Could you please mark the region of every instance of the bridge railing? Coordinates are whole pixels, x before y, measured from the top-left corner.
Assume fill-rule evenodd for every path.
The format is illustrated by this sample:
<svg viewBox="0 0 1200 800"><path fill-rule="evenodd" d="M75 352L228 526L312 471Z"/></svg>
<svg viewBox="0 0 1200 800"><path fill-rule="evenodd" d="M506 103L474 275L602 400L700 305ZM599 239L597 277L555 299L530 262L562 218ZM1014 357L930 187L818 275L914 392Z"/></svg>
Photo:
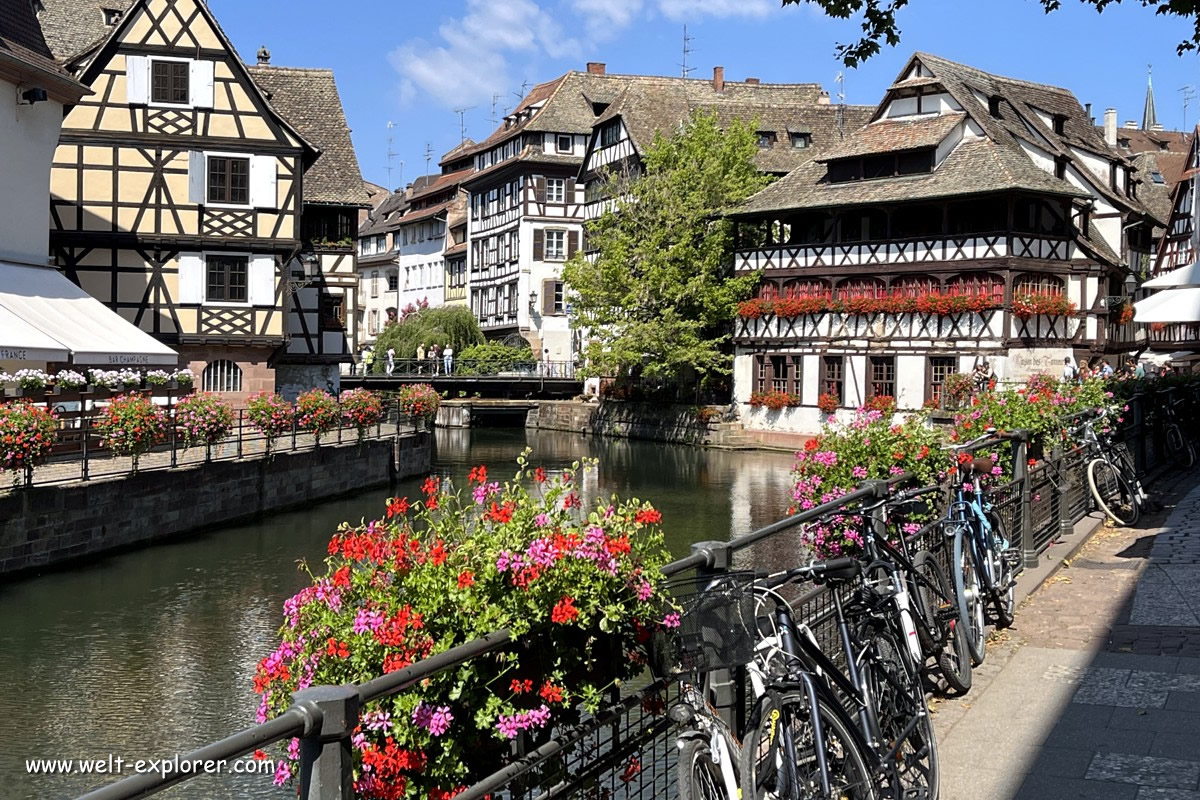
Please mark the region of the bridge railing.
<svg viewBox="0 0 1200 800"><path fill-rule="evenodd" d="M390 377L401 378L450 379L480 377L498 377L522 380L543 378L572 380L577 378L576 362L560 360L533 360L502 365L490 360L452 359L450 371L446 371L444 359L395 359L389 372L386 359L381 361L377 355L376 360L365 374L367 380ZM356 364L356 374L364 377L364 365Z"/></svg>
<svg viewBox="0 0 1200 800"><path fill-rule="evenodd" d="M603 709L575 724L558 726L544 740L532 741L522 734L514 741L511 762L493 774L481 777L455 797L459 800L479 800L485 796L549 800L553 798L670 797L676 792L676 757L672 723L665 713L678 693L677 684L649 678L612 689ZM294 694L294 704L279 717L180 757L180 762L219 758L230 759L293 737L300 737L299 797L303 800L348 800L353 797L351 736L363 704L400 693L423 679L510 644L512 635L503 629L367 683L335 687L317 686ZM1035 565L1045 549L1093 508L1082 483L1082 453L1055 448L1030 469L1029 434L1018 431L992 438L973 449L986 453L1008 444L1012 479L992 488L994 502L1014 546L1021 548L1026 567ZM907 473L886 481L867 481L843 497L727 541L706 541L693 544L691 553L663 568L668 578L692 574L699 580L751 563L753 547L771 545L801 559L799 533L804 526L835 512L850 514L912 479ZM84 795L80 800L123 800L150 795L194 775L174 773L130 777ZM823 643L832 640L832 597L828 588L819 586L792 601L796 613ZM742 720L750 700L744 676L734 673L716 687L717 706L736 723ZM936 521L907 538L914 548L929 550L945 562L946 541Z"/></svg>

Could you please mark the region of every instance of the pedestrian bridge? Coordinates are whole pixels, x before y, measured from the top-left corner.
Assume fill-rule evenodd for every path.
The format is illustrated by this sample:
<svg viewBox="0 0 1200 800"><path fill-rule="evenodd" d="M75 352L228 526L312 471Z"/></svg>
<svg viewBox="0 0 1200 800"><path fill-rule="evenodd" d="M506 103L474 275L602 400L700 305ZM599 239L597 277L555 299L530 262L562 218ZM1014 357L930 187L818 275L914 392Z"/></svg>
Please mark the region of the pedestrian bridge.
<svg viewBox="0 0 1200 800"><path fill-rule="evenodd" d="M391 373L380 371L378 362L374 366L376 370L366 375L358 374L343 376L341 381L344 388L364 387L374 390L398 390L401 386L421 383L430 385L449 398L462 397L507 398L538 398L545 399L574 397L582 392L583 382L573 362L541 361L498 367L494 364L468 361L453 361L448 375L441 361L406 359L396 361Z"/></svg>

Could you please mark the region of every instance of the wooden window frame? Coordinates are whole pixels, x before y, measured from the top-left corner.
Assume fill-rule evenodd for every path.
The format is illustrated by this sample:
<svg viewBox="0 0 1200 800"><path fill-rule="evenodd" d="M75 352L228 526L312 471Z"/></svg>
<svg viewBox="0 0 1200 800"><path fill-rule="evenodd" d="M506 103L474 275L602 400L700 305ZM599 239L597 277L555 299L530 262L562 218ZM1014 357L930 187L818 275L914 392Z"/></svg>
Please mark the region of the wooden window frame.
<svg viewBox="0 0 1200 800"><path fill-rule="evenodd" d="M557 134L555 142L556 151L560 153L568 153L573 151L574 147L574 138L572 135L564 134ZM562 144L565 139L568 143L567 147L563 148Z"/></svg>
<svg viewBox="0 0 1200 800"><path fill-rule="evenodd" d="M155 105L186 107L190 106L190 61L165 58L152 58L150 62L150 102ZM160 75L160 69L166 73Z"/></svg>
<svg viewBox="0 0 1200 800"><path fill-rule="evenodd" d="M940 404L945 380L951 375L958 372L957 364L959 360L953 356L927 356L926 361L926 399ZM943 373L940 367L949 367Z"/></svg>
<svg viewBox="0 0 1200 800"><path fill-rule="evenodd" d="M222 155L210 155L206 158L205 173L205 189L206 205L250 207L250 158L246 156ZM245 198L241 200L234 199L235 188L233 184L234 174L233 166L238 163L244 164L244 185L241 189ZM214 176L223 177L223 185L214 185Z"/></svg>
<svg viewBox="0 0 1200 800"><path fill-rule="evenodd" d="M345 331L345 295L336 295L321 293L319 297L320 310L319 317L319 326L321 331Z"/></svg>
<svg viewBox="0 0 1200 800"><path fill-rule="evenodd" d="M219 253L220 254L206 254L204 262L205 270L205 303L213 302L243 305L249 304L250 256ZM232 279L240 267L242 279L240 287L234 287ZM235 288L239 288L242 296L238 298L232 296ZM219 272L219 282L213 283L214 272ZM214 296L214 287L216 287L220 296Z"/></svg>
<svg viewBox="0 0 1200 800"><path fill-rule="evenodd" d="M543 251L543 261L565 261L567 257L568 241L568 230L560 228L548 228L543 231L544 250ZM561 237L561 250L551 248L551 236Z"/></svg>
<svg viewBox="0 0 1200 800"><path fill-rule="evenodd" d="M845 392L846 386L846 355L821 355L820 394L834 393L837 397L840 405L844 407L846 398ZM830 367L836 365L837 373L836 377L830 378Z"/></svg>
<svg viewBox="0 0 1200 800"><path fill-rule="evenodd" d="M545 182L546 188L545 199L545 203L561 204L566 202L567 188L567 180L564 178L558 178L548 177ZM557 190L552 192L552 187Z"/></svg>
<svg viewBox="0 0 1200 800"><path fill-rule="evenodd" d="M616 145L620 142L621 122L618 120L612 120L604 125L599 132L600 142L600 148L605 148Z"/></svg>
<svg viewBox="0 0 1200 800"><path fill-rule="evenodd" d="M805 132L791 132L789 136L792 149L807 149L812 147L812 134Z"/></svg>
<svg viewBox="0 0 1200 800"><path fill-rule="evenodd" d="M896 397L897 372L896 355L870 355L867 361L867 377L868 399L881 396ZM883 377L879 377L876 369L883 369Z"/></svg>

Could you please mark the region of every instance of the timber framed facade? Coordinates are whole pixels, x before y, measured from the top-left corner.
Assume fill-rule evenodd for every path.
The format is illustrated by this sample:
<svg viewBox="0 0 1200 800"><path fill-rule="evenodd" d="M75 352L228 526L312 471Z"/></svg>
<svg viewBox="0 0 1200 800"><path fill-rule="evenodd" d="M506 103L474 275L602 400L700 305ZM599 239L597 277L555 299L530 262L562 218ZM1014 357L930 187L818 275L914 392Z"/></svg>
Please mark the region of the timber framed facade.
<svg viewBox="0 0 1200 800"><path fill-rule="evenodd" d="M184 362L197 373L200 387L243 398L252 391L277 389L275 367L296 356L311 364L336 363L349 359L354 330L340 330L335 342L296 323L306 316L293 274L305 251L306 230L314 225L314 199L308 191L309 175L326 155L278 107L239 57L204 3L199 0L134 0L109 27L98 14L91 43L77 52L61 49L85 39L78 29L90 22L71 18L68 0L44 0L43 24L63 26L46 37L61 50L55 53L94 93L67 112L51 172L51 255L71 280L147 333L178 349ZM318 255L319 275L310 269L307 285L338 286L339 272L349 274L342 302L353 305L354 268L341 265L345 255L353 262L351 222L344 247ZM357 175L358 194L345 198L354 215L364 191Z"/></svg>
<svg viewBox="0 0 1200 800"><path fill-rule="evenodd" d="M945 377L986 358L1000 380L1021 380L1035 372L1061 373L1064 359L1116 359L1138 343L1134 325L1118 322L1131 269L1149 251L1155 219L1137 197L1138 177L1123 156L1107 148L1074 97L1065 90L1000 77L929 55L914 55L864 127L752 198L737 213L736 273L762 275L755 299L740 306L735 323L735 396L750 427L807 433L820 430L819 400L831 393L842 407L855 408L878 394L892 396L902 410L939 402ZM751 403L754 393L774 391L791 393L793 407L774 413Z"/></svg>

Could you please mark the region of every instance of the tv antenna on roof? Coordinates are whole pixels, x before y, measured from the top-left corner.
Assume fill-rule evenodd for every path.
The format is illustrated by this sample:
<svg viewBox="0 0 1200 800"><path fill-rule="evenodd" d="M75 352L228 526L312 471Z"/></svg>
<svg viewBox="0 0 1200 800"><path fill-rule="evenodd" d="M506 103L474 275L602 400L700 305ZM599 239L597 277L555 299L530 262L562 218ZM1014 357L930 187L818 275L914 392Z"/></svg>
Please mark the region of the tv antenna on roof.
<svg viewBox="0 0 1200 800"><path fill-rule="evenodd" d="M844 72L839 71L835 80L838 86L838 90L837 94L838 102L836 113L836 124L839 135L839 138L844 138L845 114Z"/></svg>
<svg viewBox="0 0 1200 800"><path fill-rule="evenodd" d="M393 150L393 137L392 130L396 127L394 121L389 121L387 124L388 135L387 136L386 169L388 177L388 182L387 189L391 192L393 188L392 181L392 163L394 158L397 154Z"/></svg>
<svg viewBox="0 0 1200 800"><path fill-rule="evenodd" d="M426 144L424 158L425 156L425 173L426 175L430 174L430 164L433 154L432 143L427 141Z"/></svg>
<svg viewBox="0 0 1200 800"><path fill-rule="evenodd" d="M496 113L499 101L502 96L500 93L494 93L492 96L491 113L490 120L493 126L497 125L499 120Z"/></svg>
<svg viewBox="0 0 1200 800"><path fill-rule="evenodd" d="M465 113L476 108L474 105L470 107L466 107L453 109L453 111L459 115L460 129L460 144L465 141L466 137L465 132Z"/></svg>
<svg viewBox="0 0 1200 800"><path fill-rule="evenodd" d="M1183 103L1183 130L1188 131L1188 108L1191 100L1196 97L1196 87L1191 85L1186 85L1177 90L1182 93Z"/></svg>
<svg viewBox="0 0 1200 800"><path fill-rule="evenodd" d="M694 41L694 37L689 37L687 31L686 23L683 28L682 61L680 65L681 69L681 77L687 79L694 68L688 66L688 58L694 51L690 46L691 42Z"/></svg>

